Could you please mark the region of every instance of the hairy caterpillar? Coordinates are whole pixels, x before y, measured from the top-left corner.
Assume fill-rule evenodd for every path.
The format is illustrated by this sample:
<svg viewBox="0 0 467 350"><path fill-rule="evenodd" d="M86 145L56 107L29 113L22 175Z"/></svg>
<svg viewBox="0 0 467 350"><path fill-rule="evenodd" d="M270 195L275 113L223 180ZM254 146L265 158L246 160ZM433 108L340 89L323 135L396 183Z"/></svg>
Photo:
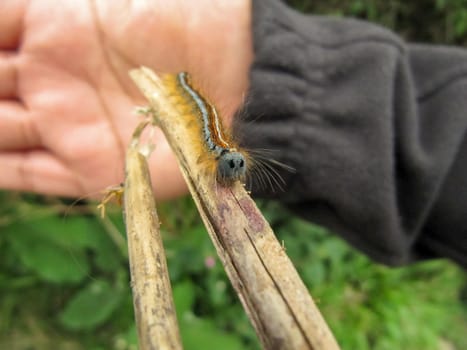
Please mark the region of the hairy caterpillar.
<svg viewBox="0 0 467 350"><path fill-rule="evenodd" d="M274 168L272 164L291 170L292 169L257 152L248 151L240 147L233 139L229 131L224 127L215 107L199 91L194 85L189 74L185 72L175 74L167 74L162 77L162 82L166 92L172 103L177 106L180 118L184 118L191 126L193 130L193 136L191 142L195 151L200 153L200 159L209 174L213 174L218 182L223 185L228 185L238 180L244 182L253 174L257 179L259 184L265 187L269 186L273 189L277 187L281 188L284 182L280 175ZM254 153L254 157L250 155Z"/></svg>

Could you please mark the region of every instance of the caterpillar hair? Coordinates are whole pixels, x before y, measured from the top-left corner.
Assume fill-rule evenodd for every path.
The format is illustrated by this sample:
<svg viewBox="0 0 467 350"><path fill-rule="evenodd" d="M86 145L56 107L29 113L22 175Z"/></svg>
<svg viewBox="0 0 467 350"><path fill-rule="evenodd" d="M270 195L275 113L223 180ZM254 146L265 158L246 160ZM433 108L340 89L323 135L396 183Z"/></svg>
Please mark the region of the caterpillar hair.
<svg viewBox="0 0 467 350"><path fill-rule="evenodd" d="M166 93L172 105L176 106L178 114L185 120L192 130L190 142L195 152L199 155L198 162L202 163L207 172L213 175L220 184L228 186L236 181L246 182L253 174L261 186L277 187L282 188L284 181L274 166L278 165L285 168L291 168L269 158L256 151L249 151L240 147L233 139L232 135L224 126L214 105L195 87L189 74L185 72L163 75L162 80Z"/></svg>

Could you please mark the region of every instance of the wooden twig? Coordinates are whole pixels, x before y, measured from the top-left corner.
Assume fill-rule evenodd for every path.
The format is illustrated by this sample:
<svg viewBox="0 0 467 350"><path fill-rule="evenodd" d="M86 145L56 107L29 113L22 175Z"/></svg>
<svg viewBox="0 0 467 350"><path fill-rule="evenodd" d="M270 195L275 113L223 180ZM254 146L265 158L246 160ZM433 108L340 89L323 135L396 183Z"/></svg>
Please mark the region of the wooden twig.
<svg viewBox="0 0 467 350"><path fill-rule="evenodd" d="M161 127L178 159L179 163L192 195L231 282L241 301L265 349L312 349L327 350L339 348L332 334L280 243L276 239L270 227L242 185L237 183L230 187L224 187L217 183L213 176L208 176L198 163L198 156L184 140L190 139L190 130L182 118L178 118L177 107L167 102L166 93L159 77L149 69L144 67L130 72L132 79L150 102L157 124Z"/></svg>
<svg viewBox="0 0 467 350"><path fill-rule="evenodd" d="M138 139L144 127L143 123L136 131L132 142L128 148L126 155L124 195L124 213L127 235L132 286L136 323L138 331L140 349L144 350L155 349L182 349L181 340L178 328L165 255L159 230L159 222L156 211L155 202L146 159L139 151Z"/></svg>

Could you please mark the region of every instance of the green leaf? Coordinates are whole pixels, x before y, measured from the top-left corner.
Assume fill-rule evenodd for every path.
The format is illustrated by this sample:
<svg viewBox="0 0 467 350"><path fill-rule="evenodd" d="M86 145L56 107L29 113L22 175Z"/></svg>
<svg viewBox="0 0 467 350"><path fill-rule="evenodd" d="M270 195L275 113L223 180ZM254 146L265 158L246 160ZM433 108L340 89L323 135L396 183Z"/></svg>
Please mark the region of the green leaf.
<svg viewBox="0 0 467 350"><path fill-rule="evenodd" d="M117 270L121 265L122 257L118 249L99 224L94 217L83 217L73 216L64 218L54 215L48 215L41 218L23 222L17 222L11 225L7 229L7 235L11 241L20 241L27 246L25 251L18 252L25 259L32 248L39 244L42 249L47 249L47 253L41 253L45 260L48 255L48 251L51 249L60 251L54 255L70 255L70 260L67 264L81 265L86 267L83 272L88 273L88 263L84 257L86 249L91 249L95 251L95 262L100 269L107 272ZM74 277L60 279L59 281L81 281L77 277L82 275L80 274ZM36 259L34 261L40 260L40 256L35 254ZM56 267L62 268L65 263ZM59 253L65 251L67 254ZM57 281L56 278L51 281ZM30 267L30 263L26 266Z"/></svg>
<svg viewBox="0 0 467 350"><path fill-rule="evenodd" d="M53 216L36 223L42 235L46 235L57 243L66 247L75 248L90 248L95 246L96 236L104 234L104 232L96 221L91 217L75 216L64 218Z"/></svg>
<svg viewBox="0 0 467 350"><path fill-rule="evenodd" d="M61 323L67 328L71 330L90 330L102 324L109 319L118 306L122 298L122 292L119 288L115 288L106 281L100 280L94 281L78 292L66 306L59 318Z"/></svg>
<svg viewBox="0 0 467 350"><path fill-rule="evenodd" d="M72 216L64 218L54 215L48 215L43 217L14 223L8 227L6 231L11 235L17 235L21 233L35 239L40 239L50 241L60 246L72 249L81 248L87 248L94 247L96 242L95 237L104 233L103 231L93 218Z"/></svg>
<svg viewBox="0 0 467 350"><path fill-rule="evenodd" d="M230 350L245 349L239 336L231 335L225 332L214 324L213 320L199 318L194 315L191 310L193 306L195 298L195 285L190 281L174 284L173 292L174 302L176 306L177 316L179 322L182 339L186 350L195 349L217 349Z"/></svg>
<svg viewBox="0 0 467 350"><path fill-rule="evenodd" d="M240 337L227 333L219 329L211 320L205 319L194 318L189 321L189 325L186 320L181 326L181 334L185 350L211 349L234 350L240 350L245 348L244 343L243 345Z"/></svg>
<svg viewBox="0 0 467 350"><path fill-rule="evenodd" d="M437 0L435 1L436 7L438 10L442 10L445 9L446 5L446 0Z"/></svg>
<svg viewBox="0 0 467 350"><path fill-rule="evenodd" d="M76 250L72 251L49 241L39 239L34 240L28 235L19 232L17 235L9 237L11 247L15 252L24 266L33 271L41 278L48 281L56 283L77 283L83 280L89 273L90 268L84 252Z"/></svg>
<svg viewBox="0 0 467 350"><path fill-rule="evenodd" d="M97 237L95 237L95 247L96 252L95 261L96 265L102 270L108 272L115 271L122 267L122 261L127 261L122 256L118 248L112 240L106 234L102 233Z"/></svg>
<svg viewBox="0 0 467 350"><path fill-rule="evenodd" d="M303 278L305 283L310 287L317 287L321 285L324 281L326 277L326 271L325 267L323 263L319 261L315 263L311 263L307 264L302 267L303 271Z"/></svg>
<svg viewBox="0 0 467 350"><path fill-rule="evenodd" d="M351 13L355 15L362 13L365 9L365 5L363 1L359 0L355 1L353 1L350 5L350 13Z"/></svg>
<svg viewBox="0 0 467 350"><path fill-rule="evenodd" d="M188 280L183 282L175 284L173 287L173 293L174 303L176 307L177 316L180 321L186 313L190 312L195 299L195 287L191 281Z"/></svg>
<svg viewBox="0 0 467 350"><path fill-rule="evenodd" d="M455 32L458 37L462 37L467 31L467 10L464 9L457 12L454 17L454 26Z"/></svg>
<svg viewBox="0 0 467 350"><path fill-rule="evenodd" d="M133 349L137 350L138 340L138 336L137 331L136 324L133 323L126 331L125 333L119 335L116 339L115 344L119 344L114 348L122 349L126 349L130 350Z"/></svg>
<svg viewBox="0 0 467 350"><path fill-rule="evenodd" d="M204 260L205 256L202 252L213 252L212 243L211 243L204 227L196 226L187 233L176 238L166 238L164 242L167 252L169 273L173 281L178 281L183 274L204 272L206 268Z"/></svg>

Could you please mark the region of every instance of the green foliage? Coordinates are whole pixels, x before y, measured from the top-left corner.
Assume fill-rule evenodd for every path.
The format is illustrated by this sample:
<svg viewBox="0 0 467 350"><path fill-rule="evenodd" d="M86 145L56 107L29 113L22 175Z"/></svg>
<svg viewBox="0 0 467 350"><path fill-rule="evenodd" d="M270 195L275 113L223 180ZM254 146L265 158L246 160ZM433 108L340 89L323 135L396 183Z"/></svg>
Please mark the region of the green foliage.
<svg viewBox="0 0 467 350"><path fill-rule="evenodd" d="M14 194L0 193L0 220L0 311L0 348L17 349L29 348L42 349L57 348L84 349L98 349L101 344L108 348L108 330L99 331L98 327L111 321L113 330L122 331L133 324L133 318L127 268L126 252L122 252L94 214L84 206L87 215L77 215L69 213L69 206L55 200L51 203L43 203L43 198L27 195L20 197ZM118 321L113 321L112 317L118 317ZM57 331L62 337L56 336Z"/></svg>
<svg viewBox="0 0 467 350"><path fill-rule="evenodd" d="M450 44L467 45L467 0L440 0L422 1L368 0L321 0L317 1L307 0L287 0L289 4L304 12L318 14L355 17L375 22L392 29L410 41L435 42L441 44Z"/></svg>
<svg viewBox="0 0 467 350"><path fill-rule="evenodd" d="M39 278L49 282L75 284L81 282L91 270L84 250L95 244L90 232L96 232L95 222L81 217L75 217L65 221L58 216L50 215L45 215L41 217L15 221L4 229L4 238L25 268L37 274Z"/></svg>
<svg viewBox="0 0 467 350"><path fill-rule="evenodd" d="M123 292L126 290L121 286L115 287L105 280L95 280L86 285L83 289L78 291L67 304L59 317L61 324L67 329L76 331L85 330L91 330L102 324L106 321L108 321L119 305L123 297Z"/></svg>
<svg viewBox="0 0 467 350"><path fill-rule="evenodd" d="M206 349L210 348L215 349L230 349L234 350L244 348L241 340L237 335L231 334L224 330L218 328L213 318L203 318L195 315L193 311L195 307L196 295L195 286L191 281L187 281L176 284L173 293L177 311L177 315L184 346L186 350Z"/></svg>
<svg viewBox="0 0 467 350"><path fill-rule="evenodd" d="M37 198L13 198L15 194L2 194L0 209L0 313L0 348L17 349L137 349L137 334L134 323L126 254L119 247L117 240L91 211L82 206L71 210L65 207L68 214L63 218L63 207L57 204L44 206ZM261 208L271 223L336 336L343 349L438 349L442 346L458 349L467 348L464 332L467 327L467 306L460 293L466 290L466 274L449 262L437 261L396 269L387 268L373 263L322 228L292 217L275 203L264 203ZM190 200L183 199L160 206L159 210L178 319L185 349L260 349L259 344L246 316L230 285L208 237ZM122 221L118 214L112 214L112 220L122 229ZM88 213L75 215L76 210Z"/></svg>

